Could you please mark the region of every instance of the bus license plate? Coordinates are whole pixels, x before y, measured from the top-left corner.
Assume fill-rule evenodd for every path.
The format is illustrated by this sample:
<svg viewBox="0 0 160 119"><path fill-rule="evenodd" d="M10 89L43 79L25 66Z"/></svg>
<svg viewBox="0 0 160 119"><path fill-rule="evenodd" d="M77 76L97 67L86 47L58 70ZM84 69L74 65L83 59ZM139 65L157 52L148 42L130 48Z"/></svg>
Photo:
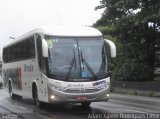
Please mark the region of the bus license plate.
<svg viewBox="0 0 160 119"><path fill-rule="evenodd" d="M87 97L83 96L79 96L78 98L77 96L77 101L82 101L87 100Z"/></svg>

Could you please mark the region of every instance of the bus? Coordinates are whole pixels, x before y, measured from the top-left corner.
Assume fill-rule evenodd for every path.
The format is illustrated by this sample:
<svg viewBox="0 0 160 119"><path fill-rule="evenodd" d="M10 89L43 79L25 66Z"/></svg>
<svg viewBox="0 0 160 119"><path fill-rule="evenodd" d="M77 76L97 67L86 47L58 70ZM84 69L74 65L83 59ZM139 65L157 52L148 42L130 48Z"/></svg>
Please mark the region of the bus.
<svg viewBox="0 0 160 119"><path fill-rule="evenodd" d="M108 101L109 97L110 83L110 77L109 73L107 56L116 57L116 49L115 44L111 41L103 38L102 33L98 30L94 28L90 27L41 27L34 30L21 36L9 43L4 46L2 52L2 76L4 81L4 85L5 89L9 92L11 98L15 98L17 96L33 99L34 104L41 108L45 103L56 103L60 102L73 103L81 103L82 106L86 107L90 106L91 102L104 101Z"/></svg>

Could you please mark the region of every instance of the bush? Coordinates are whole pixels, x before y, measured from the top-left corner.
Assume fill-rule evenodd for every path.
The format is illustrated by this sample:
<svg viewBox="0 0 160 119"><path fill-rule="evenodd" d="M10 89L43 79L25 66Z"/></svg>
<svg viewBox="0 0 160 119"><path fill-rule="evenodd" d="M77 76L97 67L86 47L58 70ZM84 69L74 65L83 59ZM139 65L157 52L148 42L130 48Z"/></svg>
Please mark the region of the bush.
<svg viewBox="0 0 160 119"><path fill-rule="evenodd" d="M152 68L146 64L145 63L141 63L133 62L133 60L129 59L131 60L126 60L124 63L120 64L117 65L113 73L113 78L116 80L131 81L148 81L152 80L152 70L151 70Z"/></svg>
<svg viewBox="0 0 160 119"><path fill-rule="evenodd" d="M148 96L152 97L156 94L152 91L150 91L149 93L148 91Z"/></svg>

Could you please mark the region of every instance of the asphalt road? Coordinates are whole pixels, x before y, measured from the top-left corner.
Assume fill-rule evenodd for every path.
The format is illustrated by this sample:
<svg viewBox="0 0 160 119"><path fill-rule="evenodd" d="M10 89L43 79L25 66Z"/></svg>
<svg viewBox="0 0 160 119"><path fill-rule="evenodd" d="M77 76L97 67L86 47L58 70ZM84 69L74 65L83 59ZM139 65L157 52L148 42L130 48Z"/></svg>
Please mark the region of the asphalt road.
<svg viewBox="0 0 160 119"><path fill-rule="evenodd" d="M91 104L90 108L86 109L82 108L80 104L50 104L46 105L43 109L40 109L33 105L33 104L32 100L26 99L21 100L17 99L14 100L10 99L9 94L4 89L0 89L0 112L1 116L0 118L7 119L59 119L110 119L108 118L115 119L115 118L126 119L130 118L137 119L160 119L160 98L150 97L136 96L117 94L110 94L110 98L108 102L96 102Z"/></svg>

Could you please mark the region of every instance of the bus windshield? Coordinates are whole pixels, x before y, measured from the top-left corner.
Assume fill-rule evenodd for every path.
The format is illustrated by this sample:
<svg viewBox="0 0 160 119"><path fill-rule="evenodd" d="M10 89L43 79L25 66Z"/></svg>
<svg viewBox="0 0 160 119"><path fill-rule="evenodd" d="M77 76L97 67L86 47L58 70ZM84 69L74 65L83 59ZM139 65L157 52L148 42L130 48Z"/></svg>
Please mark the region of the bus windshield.
<svg viewBox="0 0 160 119"><path fill-rule="evenodd" d="M96 80L103 76L107 73L106 56L104 44L103 39L102 37L60 37L46 36L45 38L48 44L49 53L48 60L48 74L49 78L53 78L58 80L69 81L87 81Z"/></svg>

